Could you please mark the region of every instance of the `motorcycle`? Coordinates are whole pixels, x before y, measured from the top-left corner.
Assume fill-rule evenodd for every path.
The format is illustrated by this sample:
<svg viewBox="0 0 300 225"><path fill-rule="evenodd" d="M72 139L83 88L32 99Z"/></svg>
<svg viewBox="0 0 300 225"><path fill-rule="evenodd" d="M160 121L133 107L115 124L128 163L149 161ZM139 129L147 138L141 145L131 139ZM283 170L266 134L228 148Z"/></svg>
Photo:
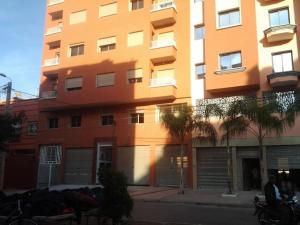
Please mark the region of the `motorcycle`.
<svg viewBox="0 0 300 225"><path fill-rule="evenodd" d="M257 195L254 199L254 207L255 209L254 216L257 216L258 221L260 225L279 225L280 220L280 216L279 213L269 208L268 205L264 202L260 201ZM297 205L298 200L296 196L293 196L285 201L285 203L288 207L290 211L290 220L289 225L300 225L300 209L299 205Z"/></svg>

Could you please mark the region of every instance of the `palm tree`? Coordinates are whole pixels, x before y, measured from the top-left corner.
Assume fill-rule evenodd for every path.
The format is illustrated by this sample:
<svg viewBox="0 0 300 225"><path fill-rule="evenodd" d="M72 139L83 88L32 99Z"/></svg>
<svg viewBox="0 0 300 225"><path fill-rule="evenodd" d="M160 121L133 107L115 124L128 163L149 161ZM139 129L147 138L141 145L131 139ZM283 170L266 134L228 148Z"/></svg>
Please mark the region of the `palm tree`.
<svg viewBox="0 0 300 225"><path fill-rule="evenodd" d="M238 126L234 126L229 130L232 136L237 136L248 131L248 132L252 133L257 140L258 141L261 176L266 175L265 171L265 167L263 163L263 157L264 141L267 136L274 133L279 136L289 127L293 126L295 122L295 104L289 104L285 105L276 100L272 99L263 102L258 99L252 99L248 98L250 99L236 101L231 103L229 107L228 114L228 119L225 123L231 124L235 124Z"/></svg>
<svg viewBox="0 0 300 225"><path fill-rule="evenodd" d="M205 111L206 117L213 117L213 116L217 117L222 121L219 128L220 129L222 130L222 134L220 138L220 141L222 144L225 143L227 152L227 173L228 183L227 181L228 187L228 194L232 194L233 186L233 178L232 159L232 155L230 145L230 140L234 137L242 134L246 131L246 127L242 121L243 117L237 117L239 116L233 114L229 114L230 110L226 109L226 107L221 107L217 104L208 104Z"/></svg>
<svg viewBox="0 0 300 225"><path fill-rule="evenodd" d="M216 144L216 135L217 137L216 131L212 124L209 122L208 118L204 118L200 116L195 116L192 107L186 105L182 105L182 107L174 112L168 112L162 115L161 120L162 124L168 131L171 136L176 138L179 142L181 146L180 161L180 193L184 195L184 189L183 168L184 146L184 141L186 137L192 135L192 133L196 134L196 138L209 141L211 143Z"/></svg>

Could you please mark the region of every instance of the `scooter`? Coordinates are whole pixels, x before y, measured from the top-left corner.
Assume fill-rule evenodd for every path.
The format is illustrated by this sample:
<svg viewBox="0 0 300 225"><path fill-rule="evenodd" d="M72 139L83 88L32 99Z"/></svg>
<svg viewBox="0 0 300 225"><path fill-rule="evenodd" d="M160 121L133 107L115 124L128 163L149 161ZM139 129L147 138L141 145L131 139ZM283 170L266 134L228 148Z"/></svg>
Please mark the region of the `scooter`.
<svg viewBox="0 0 300 225"><path fill-rule="evenodd" d="M258 221L260 225L279 225L280 219L280 215L276 212L268 207L266 203L259 200L260 199L256 196L254 199L254 205L255 209L254 216L257 216ZM289 199L285 202L289 208L291 213L290 216L291 214L289 225L300 225L300 209L297 208L296 205L298 201L296 196L293 196L293 197Z"/></svg>

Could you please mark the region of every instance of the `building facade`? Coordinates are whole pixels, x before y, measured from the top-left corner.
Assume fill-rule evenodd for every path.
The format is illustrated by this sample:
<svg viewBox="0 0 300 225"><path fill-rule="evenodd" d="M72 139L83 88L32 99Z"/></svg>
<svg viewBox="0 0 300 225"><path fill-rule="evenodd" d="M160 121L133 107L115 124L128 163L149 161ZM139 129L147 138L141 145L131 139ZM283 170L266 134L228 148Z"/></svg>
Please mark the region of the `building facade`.
<svg viewBox="0 0 300 225"><path fill-rule="evenodd" d="M292 97L299 87L298 79L300 68L299 56L300 46L300 38L297 26L300 21L300 3L296 0L107 0L77 0L75 4L69 0L48 0L45 16L46 21L40 84L40 98L38 102L38 131L36 148L38 158L36 185L40 187L56 184L92 184L98 181L97 175L99 170L106 167L113 167L127 174L129 185L179 186L180 147L178 142L170 136L160 123L162 113L175 111L184 104L193 105L213 102L221 105L244 96L252 96L260 98L276 93L290 93ZM185 140L184 175L187 187L222 189L227 189L227 155L225 147L220 144L215 147L207 146L194 142L190 137ZM295 126L280 137L267 137L264 150L264 163L269 173L282 169L288 170L296 179L300 173L300 124L298 119ZM253 190L253 174L259 167L259 159L258 144L253 136L247 134L244 138L235 138L231 144L231 155L234 177L233 181L235 190ZM267 173L260 176L266 179Z"/></svg>

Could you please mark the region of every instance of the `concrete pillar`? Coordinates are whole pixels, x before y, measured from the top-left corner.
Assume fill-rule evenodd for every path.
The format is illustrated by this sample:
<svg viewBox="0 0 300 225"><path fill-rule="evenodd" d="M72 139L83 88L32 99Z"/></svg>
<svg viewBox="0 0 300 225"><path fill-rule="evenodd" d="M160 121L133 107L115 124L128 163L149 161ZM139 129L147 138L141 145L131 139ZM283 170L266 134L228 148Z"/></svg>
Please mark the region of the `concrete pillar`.
<svg viewBox="0 0 300 225"><path fill-rule="evenodd" d="M238 191L238 176L237 169L238 171L237 166L237 149L236 147L232 147L231 149L232 155L232 165L233 181L233 191L234 193Z"/></svg>
<svg viewBox="0 0 300 225"><path fill-rule="evenodd" d="M192 171L193 177L193 189L196 190L197 188L197 148L192 148L192 169L193 173Z"/></svg>

